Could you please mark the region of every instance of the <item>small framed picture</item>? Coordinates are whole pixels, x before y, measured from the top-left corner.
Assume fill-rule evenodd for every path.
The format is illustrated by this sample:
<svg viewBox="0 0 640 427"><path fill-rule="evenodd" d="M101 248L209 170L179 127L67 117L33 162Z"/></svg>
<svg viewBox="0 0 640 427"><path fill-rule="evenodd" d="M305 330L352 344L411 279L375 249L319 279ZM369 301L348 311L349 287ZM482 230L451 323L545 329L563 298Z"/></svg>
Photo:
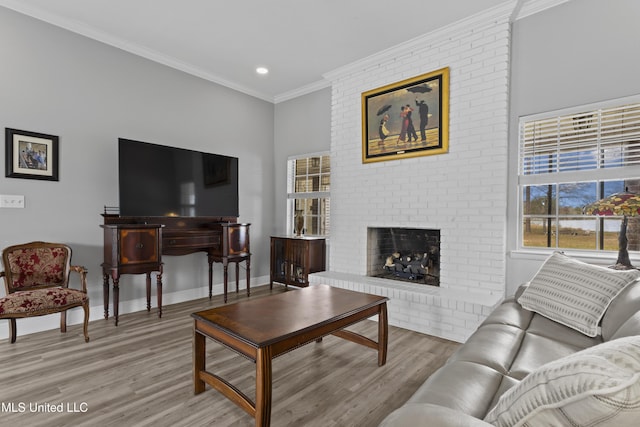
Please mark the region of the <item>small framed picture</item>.
<svg viewBox="0 0 640 427"><path fill-rule="evenodd" d="M57 136L7 128L5 129L6 143L6 177L58 181L58 149L59 137Z"/></svg>

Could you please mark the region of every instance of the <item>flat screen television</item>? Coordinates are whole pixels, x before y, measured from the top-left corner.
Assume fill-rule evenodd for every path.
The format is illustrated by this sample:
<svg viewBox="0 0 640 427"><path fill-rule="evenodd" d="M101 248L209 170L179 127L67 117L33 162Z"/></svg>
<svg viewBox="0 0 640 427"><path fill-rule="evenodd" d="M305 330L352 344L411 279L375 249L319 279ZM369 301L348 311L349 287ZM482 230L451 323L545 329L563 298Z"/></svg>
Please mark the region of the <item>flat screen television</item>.
<svg viewBox="0 0 640 427"><path fill-rule="evenodd" d="M215 217L239 217L238 172L238 158L208 153L119 138L119 200L120 216L169 216L192 217L200 216Z"/></svg>

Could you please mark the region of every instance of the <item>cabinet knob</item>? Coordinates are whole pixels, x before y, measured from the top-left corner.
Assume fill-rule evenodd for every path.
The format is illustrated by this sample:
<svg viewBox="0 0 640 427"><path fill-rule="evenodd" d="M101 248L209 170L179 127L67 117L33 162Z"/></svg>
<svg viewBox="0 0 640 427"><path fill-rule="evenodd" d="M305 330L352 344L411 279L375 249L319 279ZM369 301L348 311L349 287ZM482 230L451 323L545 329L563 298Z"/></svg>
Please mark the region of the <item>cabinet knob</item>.
<svg viewBox="0 0 640 427"><path fill-rule="evenodd" d="M144 247L143 243L138 243L134 246L138 249L142 249Z"/></svg>

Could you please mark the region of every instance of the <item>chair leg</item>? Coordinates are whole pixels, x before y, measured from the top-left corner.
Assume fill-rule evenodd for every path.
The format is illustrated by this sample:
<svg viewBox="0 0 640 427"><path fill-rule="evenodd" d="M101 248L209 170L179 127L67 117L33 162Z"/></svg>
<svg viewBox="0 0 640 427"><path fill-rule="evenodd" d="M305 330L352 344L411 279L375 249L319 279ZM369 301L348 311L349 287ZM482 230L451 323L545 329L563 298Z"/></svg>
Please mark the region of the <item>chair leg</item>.
<svg viewBox="0 0 640 427"><path fill-rule="evenodd" d="M61 312L60 327L60 329L62 333L66 333L66 314L67 314L66 310Z"/></svg>
<svg viewBox="0 0 640 427"><path fill-rule="evenodd" d="M89 342L90 339L88 333L89 313L89 305L87 301L82 307L83 307L84 313L84 319L83 330L84 334L85 342Z"/></svg>
<svg viewBox="0 0 640 427"><path fill-rule="evenodd" d="M10 341L11 343L15 343L16 341L16 319L8 319L9 321L9 329Z"/></svg>

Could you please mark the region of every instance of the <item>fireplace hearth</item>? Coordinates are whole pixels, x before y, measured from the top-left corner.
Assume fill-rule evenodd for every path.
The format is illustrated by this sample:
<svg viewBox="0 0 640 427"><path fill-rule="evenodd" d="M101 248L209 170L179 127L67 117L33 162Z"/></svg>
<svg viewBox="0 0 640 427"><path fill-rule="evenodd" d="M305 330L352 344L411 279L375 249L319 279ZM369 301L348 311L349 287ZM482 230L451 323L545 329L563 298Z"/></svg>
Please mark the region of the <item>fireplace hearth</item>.
<svg viewBox="0 0 640 427"><path fill-rule="evenodd" d="M367 231L367 276L378 277L423 285L440 286L440 230L412 228L390 227L369 227Z"/></svg>

